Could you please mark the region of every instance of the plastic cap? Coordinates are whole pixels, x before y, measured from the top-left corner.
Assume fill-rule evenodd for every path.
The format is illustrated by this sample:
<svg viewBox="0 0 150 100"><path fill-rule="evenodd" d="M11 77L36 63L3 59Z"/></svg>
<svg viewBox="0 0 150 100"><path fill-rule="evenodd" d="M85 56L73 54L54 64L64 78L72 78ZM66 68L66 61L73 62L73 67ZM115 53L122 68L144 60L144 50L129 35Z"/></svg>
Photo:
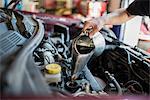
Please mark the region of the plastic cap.
<svg viewBox="0 0 150 100"><path fill-rule="evenodd" d="M47 73L52 74L57 74L61 72L61 66L58 64L47 64L49 65L45 65L47 66L45 67L47 71Z"/></svg>

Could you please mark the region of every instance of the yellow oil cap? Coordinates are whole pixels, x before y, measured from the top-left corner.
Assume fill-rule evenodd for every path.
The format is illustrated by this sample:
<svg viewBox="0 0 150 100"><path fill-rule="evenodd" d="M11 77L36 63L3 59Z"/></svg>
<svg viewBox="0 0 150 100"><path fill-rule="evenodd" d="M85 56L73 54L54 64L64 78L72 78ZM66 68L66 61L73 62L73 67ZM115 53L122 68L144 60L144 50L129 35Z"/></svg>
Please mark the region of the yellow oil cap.
<svg viewBox="0 0 150 100"><path fill-rule="evenodd" d="M61 72L61 66L58 64L55 63L51 64L46 65L46 67L45 67L47 71L47 73L52 74L57 74Z"/></svg>

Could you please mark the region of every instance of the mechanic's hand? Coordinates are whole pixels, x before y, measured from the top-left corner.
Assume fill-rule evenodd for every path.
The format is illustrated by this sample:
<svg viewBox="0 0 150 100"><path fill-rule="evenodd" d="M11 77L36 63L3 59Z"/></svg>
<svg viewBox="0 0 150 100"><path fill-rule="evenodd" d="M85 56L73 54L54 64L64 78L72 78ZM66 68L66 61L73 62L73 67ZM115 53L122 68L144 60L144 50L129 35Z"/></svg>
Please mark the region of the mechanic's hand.
<svg viewBox="0 0 150 100"><path fill-rule="evenodd" d="M100 30L104 25L104 19L102 18L94 18L90 20L89 20L84 23L83 31L85 31L89 29L92 29L92 31L88 34L90 38L95 34L93 33L99 32L97 31L101 31Z"/></svg>

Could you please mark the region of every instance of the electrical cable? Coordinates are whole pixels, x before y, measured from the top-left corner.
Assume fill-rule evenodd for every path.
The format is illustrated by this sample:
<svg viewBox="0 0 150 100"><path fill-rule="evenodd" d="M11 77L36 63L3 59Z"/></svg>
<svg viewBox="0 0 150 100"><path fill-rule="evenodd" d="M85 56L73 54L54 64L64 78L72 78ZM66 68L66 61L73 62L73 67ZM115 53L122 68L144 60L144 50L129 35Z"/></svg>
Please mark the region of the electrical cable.
<svg viewBox="0 0 150 100"><path fill-rule="evenodd" d="M135 85L138 85L139 89L140 88L142 95L144 92L142 85L138 82L134 80L131 80L129 81L125 84L123 85L128 88ZM139 92L137 91L136 91L137 93Z"/></svg>
<svg viewBox="0 0 150 100"><path fill-rule="evenodd" d="M135 75L140 79L143 81L145 80L135 72L132 66L132 63L129 51L128 52L125 48L124 50L126 51L127 55L128 64L130 68L134 75Z"/></svg>

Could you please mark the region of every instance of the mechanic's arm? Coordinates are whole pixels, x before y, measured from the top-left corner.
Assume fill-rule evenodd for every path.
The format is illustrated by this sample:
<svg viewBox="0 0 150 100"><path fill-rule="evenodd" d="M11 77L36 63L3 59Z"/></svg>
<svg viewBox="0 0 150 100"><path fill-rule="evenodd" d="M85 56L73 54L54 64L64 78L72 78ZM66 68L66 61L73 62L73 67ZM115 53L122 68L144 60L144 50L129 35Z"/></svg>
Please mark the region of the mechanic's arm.
<svg viewBox="0 0 150 100"><path fill-rule="evenodd" d="M119 25L129 20L135 16L128 14L129 13L125 10L127 9L118 9L118 10L109 14L108 15L97 18L92 19L85 22L83 30L84 31L87 29L92 28L92 31L89 35L90 37L95 33L99 31L104 25Z"/></svg>

